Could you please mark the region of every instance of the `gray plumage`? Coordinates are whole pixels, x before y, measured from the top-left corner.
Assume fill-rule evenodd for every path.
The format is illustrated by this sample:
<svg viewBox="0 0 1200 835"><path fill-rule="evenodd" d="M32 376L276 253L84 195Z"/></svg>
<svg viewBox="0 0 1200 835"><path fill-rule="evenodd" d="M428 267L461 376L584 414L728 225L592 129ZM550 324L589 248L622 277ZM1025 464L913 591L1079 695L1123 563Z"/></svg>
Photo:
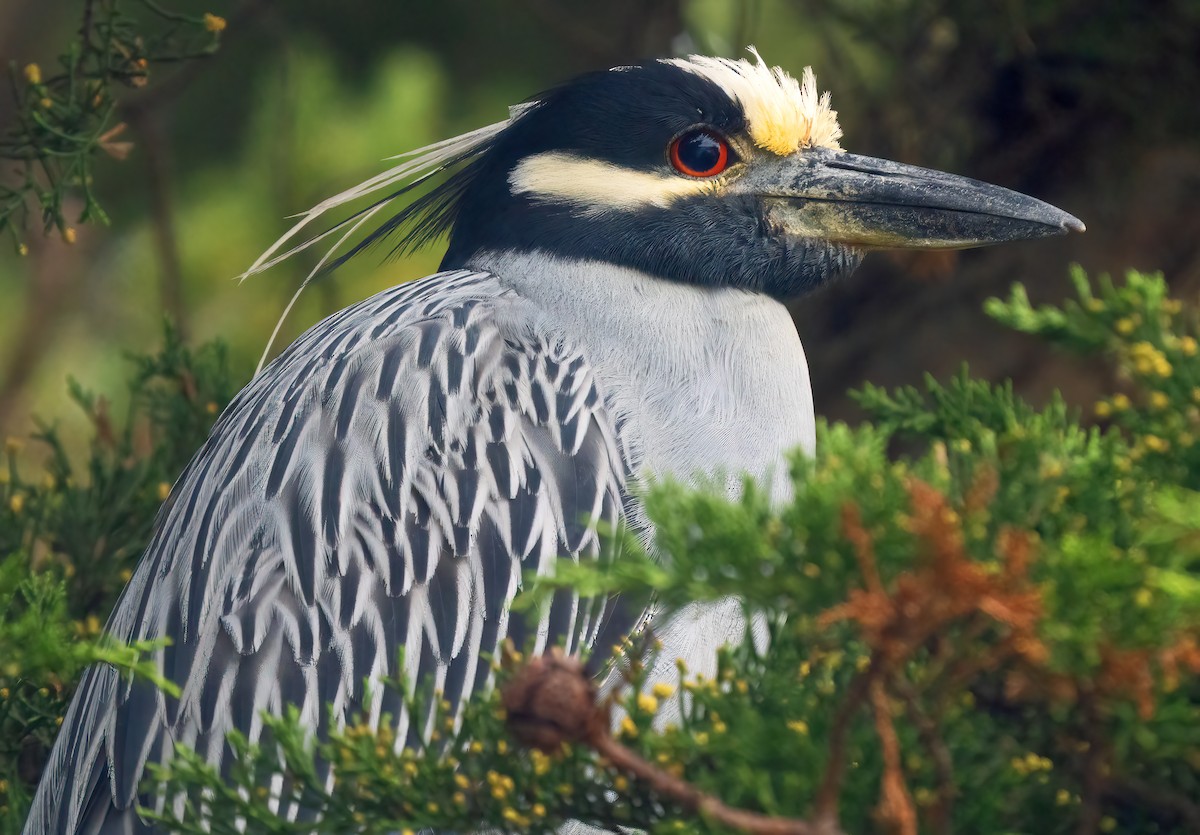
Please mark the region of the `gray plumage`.
<svg viewBox="0 0 1200 835"><path fill-rule="evenodd" d="M176 742L195 749L216 765L228 763L227 731L236 728L257 741L262 729L260 713L295 703L310 726L324 733L329 702L340 720L363 707L364 681L393 674L403 646L410 680L431 678L455 708L490 679L480 652L493 653L505 636L525 637L507 611L523 571L552 572L555 559L595 559L601 553L592 520L616 525L626 497L627 462L590 368L573 344L529 327L528 304L487 274L461 270L386 291L327 319L303 336L238 395L174 490L148 551L118 605L108 630L122 641L169 636L174 643L155 657L162 672L183 687L177 701L148 684L123 682L108 666L87 671L27 826L27 832L135 832L143 829L133 811L147 762L165 762ZM561 593L533 630L538 648L561 639L570 650L593 643L611 613L604 604ZM394 692L374 701L371 722L387 711L397 718L399 744L427 734L430 717L408 717Z"/></svg>

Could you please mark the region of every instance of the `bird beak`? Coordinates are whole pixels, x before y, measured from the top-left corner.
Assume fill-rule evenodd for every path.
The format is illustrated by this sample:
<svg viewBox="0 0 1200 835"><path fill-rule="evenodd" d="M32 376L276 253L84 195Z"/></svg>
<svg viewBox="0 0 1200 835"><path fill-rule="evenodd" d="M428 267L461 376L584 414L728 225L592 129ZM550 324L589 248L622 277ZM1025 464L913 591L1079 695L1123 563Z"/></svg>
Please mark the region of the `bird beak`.
<svg viewBox="0 0 1200 835"><path fill-rule="evenodd" d="M788 235L829 240L863 248L962 248L1015 240L1037 238L1085 230L1084 224L1075 217L1037 199L990 184L929 169L814 147L790 156L753 164L735 186L737 192L752 192L765 201L768 219Z"/></svg>

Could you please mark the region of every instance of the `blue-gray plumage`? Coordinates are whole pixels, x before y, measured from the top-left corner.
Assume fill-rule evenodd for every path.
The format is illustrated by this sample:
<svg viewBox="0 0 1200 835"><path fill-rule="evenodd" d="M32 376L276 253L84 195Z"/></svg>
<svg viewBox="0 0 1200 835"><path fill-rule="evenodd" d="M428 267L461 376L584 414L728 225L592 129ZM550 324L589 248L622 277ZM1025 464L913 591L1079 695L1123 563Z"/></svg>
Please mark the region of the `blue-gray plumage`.
<svg viewBox="0 0 1200 835"><path fill-rule="evenodd" d="M883 246L964 246L1083 228L1074 218L1038 201L978 182L841 152L835 115L807 72L802 83L761 63L692 57L587 75L514 110L506 121L430 147L395 168L314 208L293 231L352 198L385 193L365 210L291 250L344 231L342 242L415 184L446 168L447 180L385 221L369 242L401 229L400 249L450 233L443 272L363 300L314 326L257 375L232 402L171 492L148 548L107 627L118 640L171 639L153 661L182 691L177 700L102 665L88 670L70 707L27 822L26 833L136 833L150 830L135 811L164 801L138 792L148 764L167 762L180 744L224 769L230 764L229 730L260 740L263 714L294 705L317 735L364 707L368 684L403 671L411 682L429 678L456 709L489 683L490 667L480 659L507 638L576 650L611 643L645 620L647 614L561 592L535 623L508 611L524 572L551 573L559 560L603 560L596 527L623 523L652 539L634 489L649 478L724 479L733 491L747 472L786 498L785 452L815 445L813 406L804 351L783 302L854 269L866 249ZM717 647L746 633L736 600L688 608L654 627L666 648L651 677L668 677L678 656L696 671L712 671ZM428 738L432 715L410 716L394 692L369 705L371 723L393 716L398 746ZM251 270L278 262L279 242Z"/></svg>

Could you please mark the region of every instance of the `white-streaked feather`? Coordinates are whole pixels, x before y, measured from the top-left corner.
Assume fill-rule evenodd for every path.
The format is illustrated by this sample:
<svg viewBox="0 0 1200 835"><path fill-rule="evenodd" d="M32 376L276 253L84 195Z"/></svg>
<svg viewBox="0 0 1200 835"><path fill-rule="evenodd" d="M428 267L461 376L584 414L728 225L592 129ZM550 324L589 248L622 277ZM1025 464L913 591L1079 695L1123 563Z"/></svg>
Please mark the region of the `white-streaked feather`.
<svg viewBox="0 0 1200 835"><path fill-rule="evenodd" d="M296 704L317 734L328 728L327 701L338 725L365 706L364 678L380 694L379 679L395 675L401 646L410 683L429 680L455 705L453 717L490 671L481 661L519 623L507 610L525 567L549 571L557 559L596 559L601 553L596 531L566 524L598 509L603 526L617 524L626 500L627 461L595 380L568 338L535 329L541 320L525 301L487 273L457 271L388 290L326 320L306 333L239 394L178 483L147 551L107 628L119 640L170 637L173 645L154 656L160 670L181 685L181 698L172 701L146 683L123 683L105 666L87 672L51 758L27 825L27 833L140 832L133 806L145 765L168 761L174 741L184 742L219 768L228 762L227 731L238 729L254 743L264 731L258 712ZM556 639L575 649L597 641L599 626L570 593L559 593L553 605L565 634L550 634L550 613L522 626L541 649ZM528 393L536 387L547 404L562 400L585 415L587 442L578 449L562 449L555 410L539 416ZM433 715L410 717L399 700L385 692L368 713L375 724L388 711L403 745L429 733ZM532 452L549 477L507 462ZM493 473L487 445L498 445L506 473ZM520 528L523 551L509 551L513 529ZM615 638L633 624L614 620Z"/></svg>

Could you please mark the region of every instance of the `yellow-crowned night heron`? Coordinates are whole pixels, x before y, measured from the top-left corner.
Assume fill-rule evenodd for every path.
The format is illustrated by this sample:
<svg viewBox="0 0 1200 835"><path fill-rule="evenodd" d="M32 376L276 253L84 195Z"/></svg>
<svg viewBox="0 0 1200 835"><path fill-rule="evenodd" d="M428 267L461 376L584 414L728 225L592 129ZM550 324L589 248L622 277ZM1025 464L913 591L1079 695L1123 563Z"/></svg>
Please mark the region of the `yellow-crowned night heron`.
<svg viewBox="0 0 1200 835"><path fill-rule="evenodd" d="M551 572L558 560L596 560L601 553L593 522L646 526L630 488L653 473L682 479L751 473L785 494L784 451L814 446L813 406L805 356L785 303L852 271L869 248L961 247L1082 230L1079 220L1038 200L980 182L840 151L837 118L807 70L800 81L756 61L701 58L654 61L587 75L547 92L497 124L421 150L394 169L313 209L300 224L363 194L382 198L329 233L358 230L425 176L445 170L445 181L385 221L366 242L396 231L403 249L450 233L441 273L385 291L319 322L273 361L234 399L172 491L152 540L107 627L118 640L171 639L154 661L182 690L177 699L101 665L88 671L67 714L26 827L26 833L136 833L151 829L135 813L147 764L167 761L181 744L217 764L229 761L228 731L261 737L261 714L296 705L317 734L364 707L365 683L395 673L401 647L409 680L429 677L454 706L489 684L490 667L479 659L507 637L574 650L612 641L641 620L641 611L622 615L608 602L562 593L535 623L508 612L524 571ZM682 656L694 671L712 670L716 646L743 635L740 607L735 602L690 608L655 630L665 643L664 665ZM384 690L368 715L395 717L399 745L430 732L430 716L408 716L399 697ZM270 266L278 244L254 268Z"/></svg>

